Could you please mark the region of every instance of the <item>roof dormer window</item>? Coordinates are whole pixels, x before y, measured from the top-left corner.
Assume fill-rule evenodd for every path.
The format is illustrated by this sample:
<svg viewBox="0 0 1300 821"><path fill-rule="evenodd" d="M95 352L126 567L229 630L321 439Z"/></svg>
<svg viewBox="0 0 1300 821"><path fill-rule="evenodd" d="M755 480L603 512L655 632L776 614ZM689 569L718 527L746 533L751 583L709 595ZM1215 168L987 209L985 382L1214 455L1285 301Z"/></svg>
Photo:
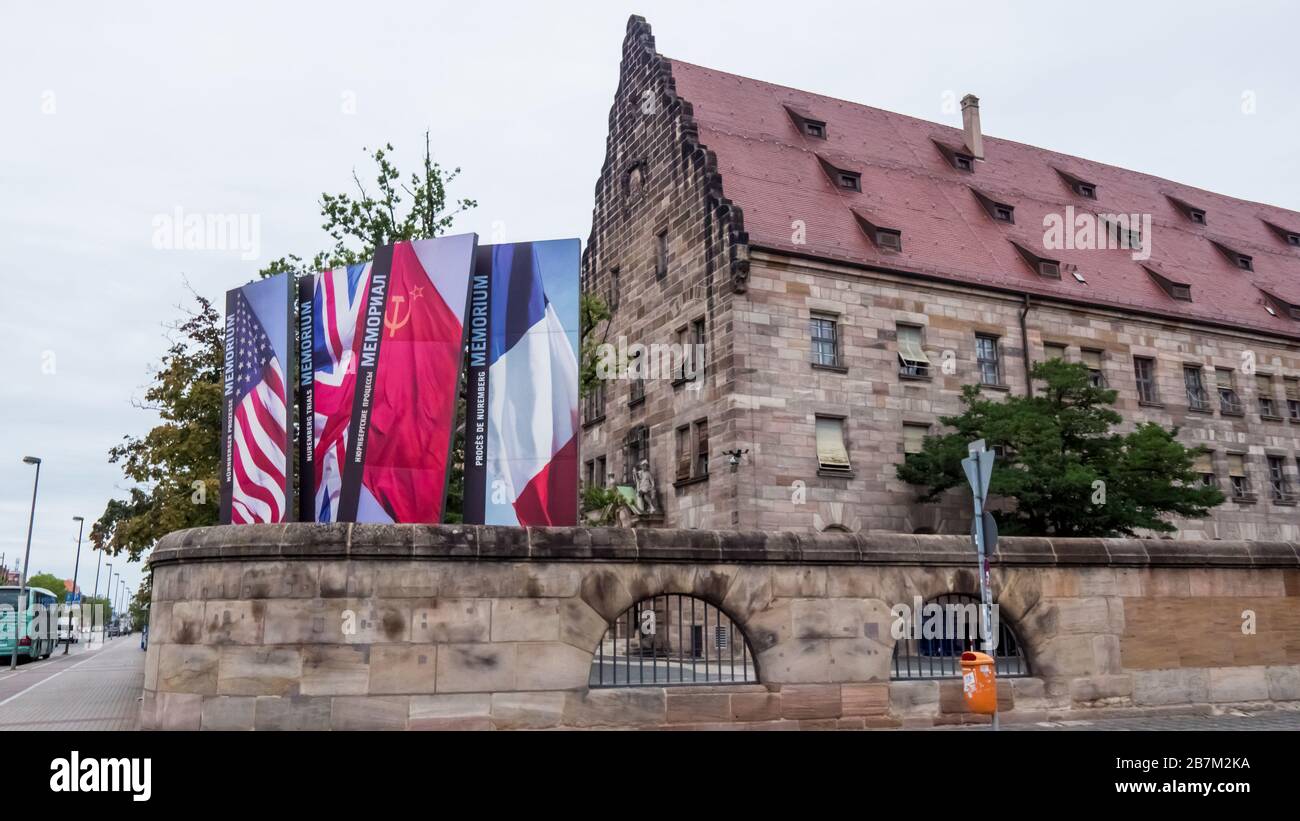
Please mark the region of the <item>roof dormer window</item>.
<svg viewBox="0 0 1300 821"><path fill-rule="evenodd" d="M896 253L902 250L900 230L881 226L875 223L875 219L853 210L853 214L864 234L882 251Z"/></svg>
<svg viewBox="0 0 1300 821"><path fill-rule="evenodd" d="M1175 281L1148 266L1143 266L1149 275L1166 293L1170 297L1179 301L1192 302L1191 288L1189 284Z"/></svg>
<svg viewBox="0 0 1300 821"><path fill-rule="evenodd" d="M1014 207L1007 203L998 201L971 186L971 191L992 219L999 222L1014 224Z"/></svg>
<svg viewBox="0 0 1300 821"><path fill-rule="evenodd" d="M1207 221L1206 212L1202 209L1196 207L1182 200L1172 196L1166 195L1167 199L1191 222L1198 225L1206 225Z"/></svg>
<svg viewBox="0 0 1300 821"><path fill-rule="evenodd" d="M1067 184L1072 191L1079 196L1089 199L1097 199L1097 188L1096 184L1083 179L1073 174L1059 168L1054 168L1063 181Z"/></svg>
<svg viewBox="0 0 1300 821"><path fill-rule="evenodd" d="M1221 252L1228 261L1236 267L1248 271L1253 271L1253 258L1249 255L1244 254L1226 246L1219 242L1211 240L1212 244Z"/></svg>
<svg viewBox="0 0 1300 821"><path fill-rule="evenodd" d="M1286 239L1289 245L1296 246L1300 246L1300 234L1294 233L1287 233Z"/></svg>
<svg viewBox="0 0 1300 821"><path fill-rule="evenodd" d="M1062 267L1060 261L1043 257L1019 242L1012 240L1013 245L1028 265L1041 277L1060 280Z"/></svg>
<svg viewBox="0 0 1300 821"><path fill-rule="evenodd" d="M786 104L786 110L797 129L803 134L811 138L825 140L827 136L827 129L826 122L811 116L810 112Z"/></svg>
<svg viewBox="0 0 1300 821"><path fill-rule="evenodd" d="M855 191L861 191L860 173L845 171L838 171L836 177L837 185L843 189Z"/></svg>
<svg viewBox="0 0 1300 821"><path fill-rule="evenodd" d="M974 170L974 158L968 155L957 153L953 155L953 164L956 169L969 172Z"/></svg>

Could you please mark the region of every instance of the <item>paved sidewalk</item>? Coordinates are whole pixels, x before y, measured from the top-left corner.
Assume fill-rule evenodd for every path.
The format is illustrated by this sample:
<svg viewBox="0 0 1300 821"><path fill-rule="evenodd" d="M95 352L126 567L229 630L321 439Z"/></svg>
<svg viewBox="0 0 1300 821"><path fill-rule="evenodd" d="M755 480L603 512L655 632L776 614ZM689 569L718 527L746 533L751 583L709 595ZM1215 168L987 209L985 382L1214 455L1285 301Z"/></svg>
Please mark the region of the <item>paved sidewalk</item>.
<svg viewBox="0 0 1300 821"><path fill-rule="evenodd" d="M78 645L65 657L61 646L49 660L21 664L12 674L5 665L0 671L0 730L136 730L144 677L144 653L140 648L138 634L109 640L106 645L93 649Z"/></svg>
<svg viewBox="0 0 1300 821"><path fill-rule="evenodd" d="M1002 724L1001 731L1051 731L1056 730L1077 731L1300 731L1300 710L1263 710L1258 712L1217 715L1174 715L1092 720L1055 721L1019 724ZM966 726L943 729L978 731L988 729L986 726Z"/></svg>

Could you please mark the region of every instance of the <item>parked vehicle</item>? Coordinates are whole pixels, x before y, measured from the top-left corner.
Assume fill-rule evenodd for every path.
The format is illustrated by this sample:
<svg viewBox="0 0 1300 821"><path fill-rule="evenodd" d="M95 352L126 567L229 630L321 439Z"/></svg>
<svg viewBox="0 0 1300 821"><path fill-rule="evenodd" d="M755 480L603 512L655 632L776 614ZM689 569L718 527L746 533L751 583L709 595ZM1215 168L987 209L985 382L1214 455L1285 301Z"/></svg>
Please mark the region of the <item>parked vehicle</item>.
<svg viewBox="0 0 1300 821"><path fill-rule="evenodd" d="M79 643L80 627L79 622L70 612L58 618L58 641L61 643Z"/></svg>
<svg viewBox="0 0 1300 821"><path fill-rule="evenodd" d="M53 652L57 642L55 616L58 599L53 592L42 588L30 587L26 589L24 611L19 618L18 610L20 587L16 585L0 586L0 658L8 658L13 654L16 637L17 645L17 655L21 658L35 659L49 657Z"/></svg>

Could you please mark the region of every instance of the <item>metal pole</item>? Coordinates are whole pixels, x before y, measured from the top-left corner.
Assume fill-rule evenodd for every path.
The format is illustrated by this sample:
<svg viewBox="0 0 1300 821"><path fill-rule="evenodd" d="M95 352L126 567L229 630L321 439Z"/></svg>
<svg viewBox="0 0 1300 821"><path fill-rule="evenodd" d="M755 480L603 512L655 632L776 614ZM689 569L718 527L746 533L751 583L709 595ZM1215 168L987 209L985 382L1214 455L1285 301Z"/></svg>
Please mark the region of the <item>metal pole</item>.
<svg viewBox="0 0 1300 821"><path fill-rule="evenodd" d="M980 626L983 650L988 656L995 659L994 654L993 639L991 635L991 595L988 563L985 549L986 539L983 518L984 514L983 505L986 490L981 472L978 468L978 454L986 450L983 439L971 445L970 454L976 461L977 467L971 472L974 512L974 531L979 567L980 599ZM995 707L992 717L992 730L997 731L999 727L999 718ZM994 659L994 672L996 676L996 663Z"/></svg>
<svg viewBox="0 0 1300 821"><path fill-rule="evenodd" d="M76 557L74 561L74 575L72 589L65 598L65 604L67 603L67 599L76 594L77 590L77 580L79 569L79 558L80 546L84 529L84 518L80 516L74 516L73 520L79 522L79 530L77 544ZM68 611L68 634L65 644L64 655L68 655L72 637L72 622L71 613Z"/></svg>
<svg viewBox="0 0 1300 821"><path fill-rule="evenodd" d="M17 665L17 651L21 624L25 626L26 605L25 601L27 569L29 564L32 533L34 525L34 514L38 488L41 459L37 457L23 457L23 463L34 464L36 467L31 508L24 561L20 573L20 590L18 600L18 609L15 614L13 645L10 662L10 670L15 670Z"/></svg>
<svg viewBox="0 0 1300 821"><path fill-rule="evenodd" d="M111 570L112 566L111 562L104 563L108 569L108 577L106 580L105 603L108 609L107 618L103 626L103 634L100 638L106 642L108 638L107 631L108 624L112 619L112 610L111 597L108 592L111 586L113 575Z"/></svg>
<svg viewBox="0 0 1300 821"><path fill-rule="evenodd" d="M985 537L983 523L983 506L982 502L983 488L979 487L974 499L975 517L975 531L979 568L981 604L981 635L984 651L990 658L994 658L994 650L990 627L991 623L991 594L989 582L989 570L985 547ZM999 720L996 705L992 718L992 729L996 732L999 728ZM996 673L996 662L994 668Z"/></svg>
<svg viewBox="0 0 1300 821"><path fill-rule="evenodd" d="M118 583L120 580L120 573L116 571L113 575L113 580L110 584L108 595L112 603L111 606L114 617L114 624L120 618L118 605L117 603Z"/></svg>

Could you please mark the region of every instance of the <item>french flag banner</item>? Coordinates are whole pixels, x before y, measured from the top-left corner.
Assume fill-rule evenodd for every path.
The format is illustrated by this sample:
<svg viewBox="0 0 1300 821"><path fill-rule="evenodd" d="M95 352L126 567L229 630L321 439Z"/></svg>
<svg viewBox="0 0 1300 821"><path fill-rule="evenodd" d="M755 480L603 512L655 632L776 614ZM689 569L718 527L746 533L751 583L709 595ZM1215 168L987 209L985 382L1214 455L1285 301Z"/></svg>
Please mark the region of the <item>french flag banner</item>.
<svg viewBox="0 0 1300 821"><path fill-rule="evenodd" d="M578 513L579 357L579 240L574 239L481 246L477 252L469 299L464 521L471 524L535 526L575 526Z"/></svg>
<svg viewBox="0 0 1300 821"><path fill-rule="evenodd" d="M465 339L464 319L477 236L469 234L403 242L377 249L374 261L318 274L311 308L313 329L312 438L313 517L315 521L430 523L442 522Z"/></svg>

